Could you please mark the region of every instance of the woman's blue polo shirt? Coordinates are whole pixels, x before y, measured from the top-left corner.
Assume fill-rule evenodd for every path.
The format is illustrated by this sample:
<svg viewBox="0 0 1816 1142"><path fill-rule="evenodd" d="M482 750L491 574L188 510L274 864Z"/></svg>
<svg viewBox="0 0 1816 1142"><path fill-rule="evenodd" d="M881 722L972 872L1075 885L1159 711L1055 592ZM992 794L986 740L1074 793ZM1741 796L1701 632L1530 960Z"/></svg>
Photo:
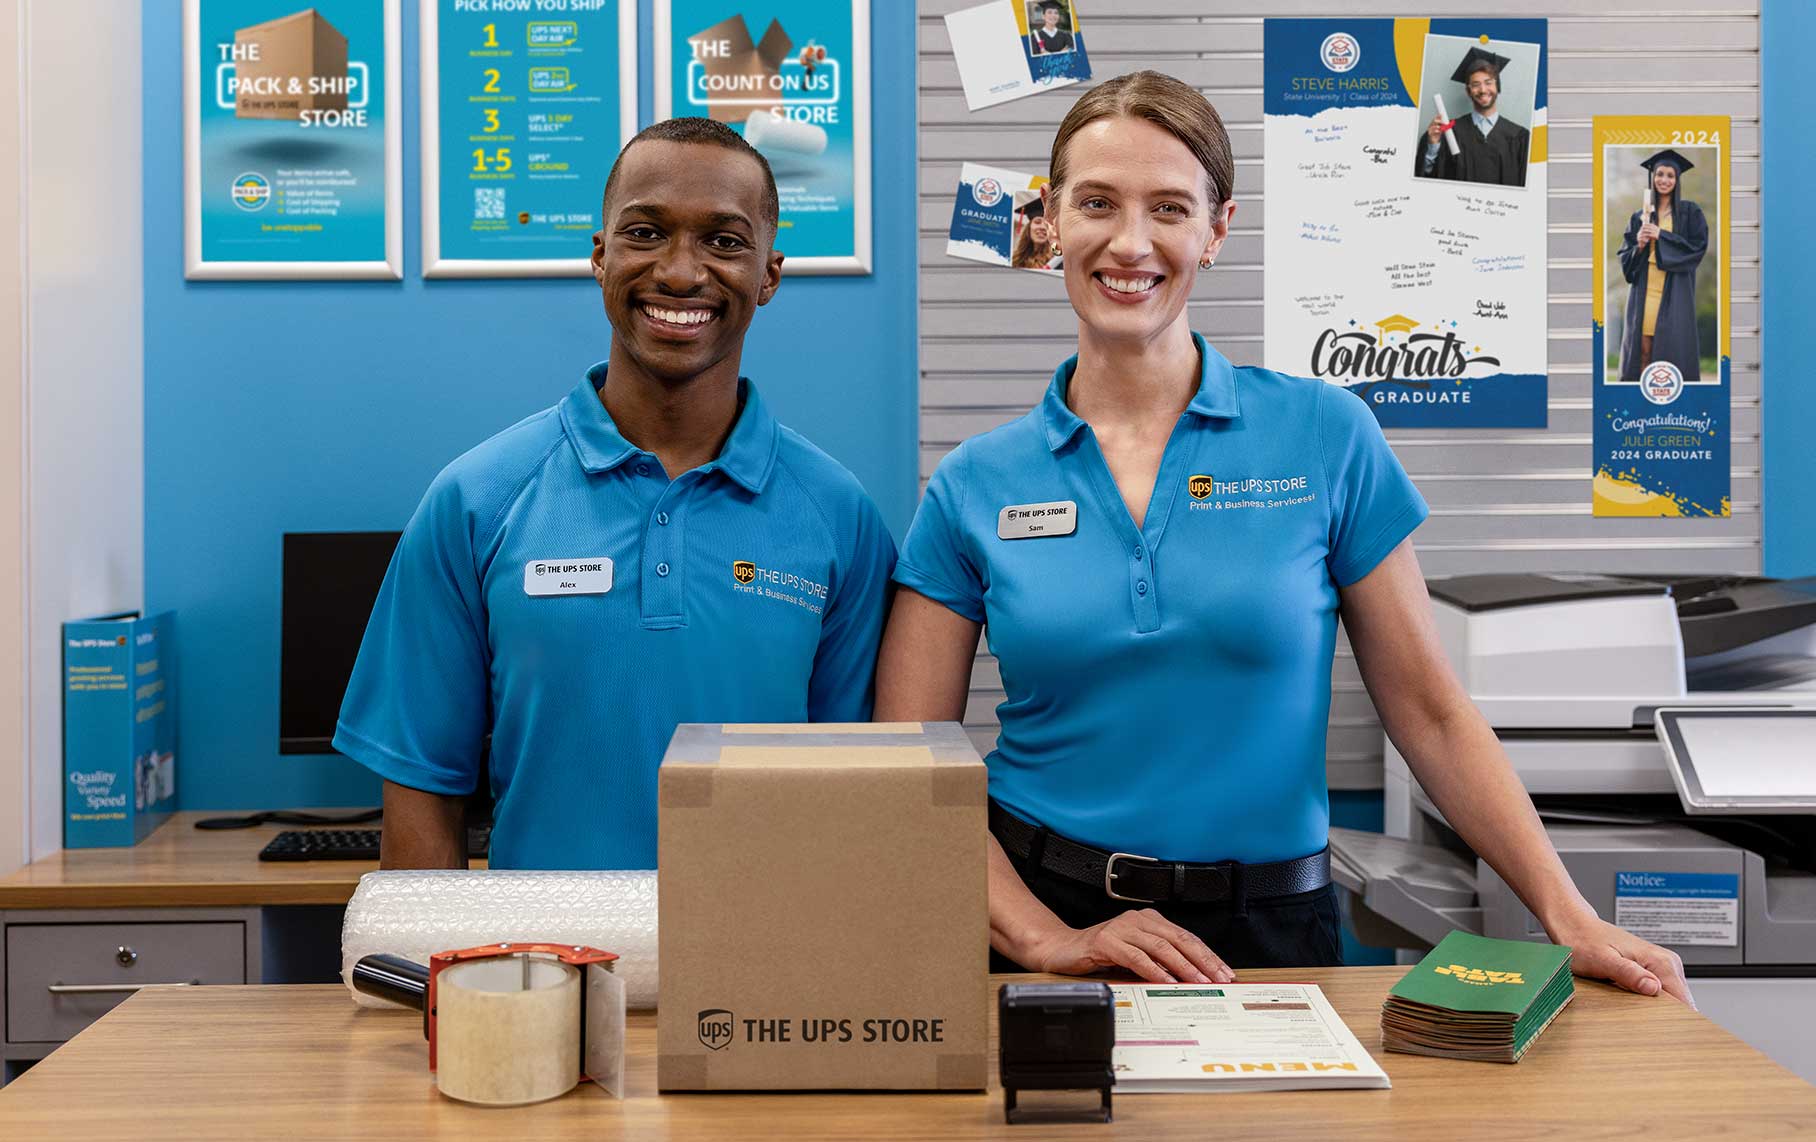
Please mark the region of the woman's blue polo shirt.
<svg viewBox="0 0 1816 1142"><path fill-rule="evenodd" d="M655 457L622 437L597 394L607 370L595 365L561 403L506 430L453 462L436 478L402 535L374 608L340 713L334 746L393 782L440 794L468 794L479 777L482 738L490 731L495 818L491 863L503 868L655 868L658 766L678 722L867 721L894 544L872 501L844 467L772 418L750 383L741 381L742 411L717 459L670 480Z"/></svg>
<svg viewBox="0 0 1816 1142"><path fill-rule="evenodd" d="M1006 690L997 748L988 755L990 794L1017 815L1099 848L1171 860L1260 862L1303 856L1326 846L1329 820L1325 749L1340 588L1362 579L1427 517L1428 510L1363 401L1336 386L1256 368L1236 368L1198 336L1201 385L1170 435L1143 527L1136 528L1090 429L1065 403L1076 357L1060 366L1041 405L1014 422L966 441L940 464L928 486L895 569L895 581L985 626Z"/></svg>

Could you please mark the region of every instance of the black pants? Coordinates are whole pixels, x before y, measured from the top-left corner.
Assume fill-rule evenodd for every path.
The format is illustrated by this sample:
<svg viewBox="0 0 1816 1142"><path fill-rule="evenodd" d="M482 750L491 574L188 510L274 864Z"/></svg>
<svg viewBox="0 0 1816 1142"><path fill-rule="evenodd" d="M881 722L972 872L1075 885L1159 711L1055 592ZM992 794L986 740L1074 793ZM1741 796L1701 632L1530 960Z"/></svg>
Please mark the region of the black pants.
<svg viewBox="0 0 1816 1142"><path fill-rule="evenodd" d="M1030 891L1064 922L1074 928L1086 928L1111 919L1127 910L1153 907L1168 920L1195 933L1232 968L1342 966L1340 911L1334 885L1300 894L1248 901L1245 915L1236 914L1233 904L1140 904L1109 898L1098 885L1088 886L1034 865L1008 852L1008 859ZM1029 970L992 949L990 971L1011 972Z"/></svg>

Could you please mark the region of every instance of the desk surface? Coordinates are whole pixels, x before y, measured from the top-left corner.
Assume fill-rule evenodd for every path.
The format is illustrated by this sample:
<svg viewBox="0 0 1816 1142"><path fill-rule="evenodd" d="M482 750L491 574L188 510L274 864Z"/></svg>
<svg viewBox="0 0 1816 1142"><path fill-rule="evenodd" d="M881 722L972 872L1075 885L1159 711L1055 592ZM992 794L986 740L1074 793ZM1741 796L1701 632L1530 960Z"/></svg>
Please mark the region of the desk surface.
<svg viewBox="0 0 1816 1142"><path fill-rule="evenodd" d="M1191 1137L1433 1140L1472 1139L1807 1137L1816 1119L1816 1090L1704 1018L1668 999L1646 999L1578 980L1578 996L1519 1065L1465 1063L1378 1051L1379 1003L1404 968L1249 970L1241 978L1315 980L1393 1079L1394 1090L1118 1096L1114 1123L1006 1127L991 1057L992 1090L978 1094L656 1094L654 1014L633 1012L629 1024L628 1097L617 1102L589 1084L551 1102L509 1110L476 1108L445 1099L432 1088L418 1016L407 1011L357 1009L343 988L335 985L148 990L138 993L0 1092L0 1138L240 1139L309 1135L338 1139L523 1137L536 1139L785 1137L791 1140L869 1138L1010 1139Z"/></svg>
<svg viewBox="0 0 1816 1142"><path fill-rule="evenodd" d="M305 826L268 824L240 830L197 830L193 822L208 817L243 815L235 812L177 812L136 847L63 850L0 879L0 909L60 908L185 907L315 904L344 905L351 897L361 875L377 868L377 862L342 860L299 862L261 862L256 854L279 832ZM471 867L484 868L484 861L474 861ZM371 824L340 827L373 828Z"/></svg>

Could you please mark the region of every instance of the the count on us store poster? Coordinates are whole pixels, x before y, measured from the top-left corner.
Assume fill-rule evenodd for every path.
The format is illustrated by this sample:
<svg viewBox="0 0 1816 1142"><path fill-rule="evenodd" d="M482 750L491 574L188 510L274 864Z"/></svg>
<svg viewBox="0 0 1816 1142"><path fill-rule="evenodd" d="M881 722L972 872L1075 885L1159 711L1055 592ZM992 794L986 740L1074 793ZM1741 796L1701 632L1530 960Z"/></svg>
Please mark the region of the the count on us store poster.
<svg viewBox="0 0 1816 1142"><path fill-rule="evenodd" d="M1264 33L1265 263L1264 338L1267 367L1343 385L1362 395L1385 427L1545 427L1547 404L1546 22L1538 19L1267 19Z"/></svg>

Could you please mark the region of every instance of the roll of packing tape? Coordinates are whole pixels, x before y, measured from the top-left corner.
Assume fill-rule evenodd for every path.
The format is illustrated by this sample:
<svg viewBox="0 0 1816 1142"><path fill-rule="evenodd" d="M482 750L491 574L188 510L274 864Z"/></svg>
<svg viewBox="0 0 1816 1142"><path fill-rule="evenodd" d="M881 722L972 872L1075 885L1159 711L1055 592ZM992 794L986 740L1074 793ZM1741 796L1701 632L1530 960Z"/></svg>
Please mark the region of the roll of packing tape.
<svg viewBox="0 0 1816 1142"><path fill-rule="evenodd" d="M752 146L763 150L782 151L807 155L819 155L826 150L828 143L827 133L822 127L757 108L748 114L745 124L745 138Z"/></svg>
<svg viewBox="0 0 1816 1142"><path fill-rule="evenodd" d="M581 1073L581 973L577 968L553 960L524 956L469 961L450 966L441 973L437 987L437 1084L442 1093L461 1101L494 1106L522 1105L556 1097L576 1086Z"/></svg>

